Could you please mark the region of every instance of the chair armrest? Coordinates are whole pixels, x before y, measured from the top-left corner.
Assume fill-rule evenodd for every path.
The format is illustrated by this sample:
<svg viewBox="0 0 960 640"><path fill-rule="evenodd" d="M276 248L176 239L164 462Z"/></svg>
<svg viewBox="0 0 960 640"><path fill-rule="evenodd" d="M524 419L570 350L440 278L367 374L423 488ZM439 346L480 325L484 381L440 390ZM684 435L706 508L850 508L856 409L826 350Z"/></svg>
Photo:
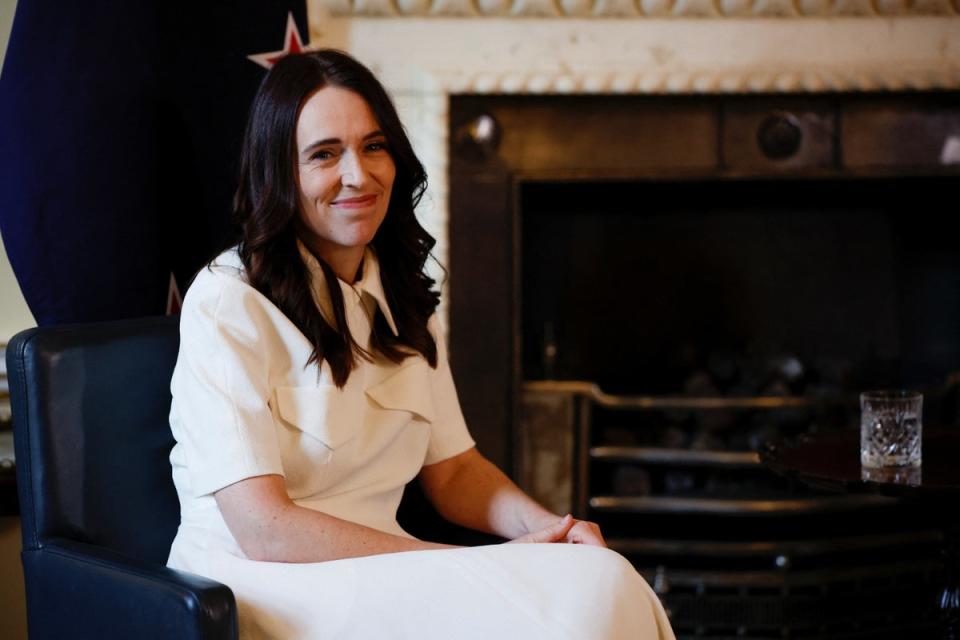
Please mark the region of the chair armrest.
<svg viewBox="0 0 960 640"><path fill-rule="evenodd" d="M50 638L111 638L207 640L237 640L237 611L233 593L228 587L212 580L166 567L131 559L101 547L63 539L54 539L39 549L24 550L22 555L27 587L28 611L43 612L28 618L30 640Z"/></svg>

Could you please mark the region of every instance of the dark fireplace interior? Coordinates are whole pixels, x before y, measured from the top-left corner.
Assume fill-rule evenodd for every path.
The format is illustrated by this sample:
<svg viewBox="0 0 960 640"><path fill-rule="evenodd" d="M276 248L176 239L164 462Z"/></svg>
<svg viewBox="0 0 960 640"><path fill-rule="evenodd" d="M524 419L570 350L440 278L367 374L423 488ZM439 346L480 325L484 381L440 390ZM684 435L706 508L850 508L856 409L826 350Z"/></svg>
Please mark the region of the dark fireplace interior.
<svg viewBox="0 0 960 640"><path fill-rule="evenodd" d="M783 96L456 96L451 101L450 313L452 362L466 416L481 449L548 505L599 521L612 546L630 558L665 600L679 637L836 638L925 637L934 627L941 533L924 509L877 496L841 496L788 481L763 468L756 453L768 444L819 430L857 429L859 391L904 386L925 392L924 429L956 428L960 363L960 257L956 218L960 165L944 153L952 136L960 141L960 94L916 94Z"/></svg>
<svg viewBox="0 0 960 640"><path fill-rule="evenodd" d="M521 183L522 240L521 313L524 380L553 379L594 380L607 392L625 394L825 395L888 386L942 386L950 372L960 368L960 259L950 207L958 185L955 177L869 180L754 180Z"/></svg>

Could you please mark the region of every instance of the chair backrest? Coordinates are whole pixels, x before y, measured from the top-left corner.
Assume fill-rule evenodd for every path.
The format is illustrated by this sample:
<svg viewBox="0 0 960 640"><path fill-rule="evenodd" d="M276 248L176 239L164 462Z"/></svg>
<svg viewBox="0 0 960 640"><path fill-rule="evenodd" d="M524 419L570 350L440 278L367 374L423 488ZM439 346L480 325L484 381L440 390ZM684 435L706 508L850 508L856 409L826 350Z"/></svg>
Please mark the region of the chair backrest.
<svg viewBox="0 0 960 640"><path fill-rule="evenodd" d="M179 345L178 317L163 317L83 325L31 329L17 334L7 346L7 366L13 415L17 483L20 502L24 550L40 549L51 538L65 538L100 545L137 558L164 564L179 523L179 505L172 479L168 455L174 443L169 426L170 381Z"/></svg>

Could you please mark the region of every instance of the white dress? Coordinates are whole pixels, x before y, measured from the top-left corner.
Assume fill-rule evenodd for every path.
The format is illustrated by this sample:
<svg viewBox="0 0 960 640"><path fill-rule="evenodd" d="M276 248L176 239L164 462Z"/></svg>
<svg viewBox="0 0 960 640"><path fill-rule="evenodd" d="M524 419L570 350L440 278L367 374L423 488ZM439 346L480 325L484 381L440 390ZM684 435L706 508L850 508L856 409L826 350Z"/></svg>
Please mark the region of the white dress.
<svg viewBox="0 0 960 640"><path fill-rule="evenodd" d="M172 381L171 426L176 442L170 457L181 506L181 522L167 565L217 580L232 588L238 603L241 639L354 639L407 638L420 640L464 638L579 639L665 639L674 638L660 603L645 582L622 556L603 548L561 544L496 545L450 550L405 552L317 563L276 563L248 560L225 524L212 493L247 477L280 473L294 503L407 538L395 518L404 487L424 465L445 460L474 446L458 404L441 334L432 318L429 326L438 346L438 368L432 369L421 356L408 358L401 364L359 359L343 390L333 385L328 364L305 366L313 346L276 306L247 284L238 254L232 249L198 274L185 297L181 319L181 348ZM340 282L351 333L363 347L368 346L372 315L378 305L394 332L394 323L381 286L376 255L366 252L362 279L352 286ZM329 319L330 299L320 265L301 244L301 254L310 272L314 301Z"/></svg>

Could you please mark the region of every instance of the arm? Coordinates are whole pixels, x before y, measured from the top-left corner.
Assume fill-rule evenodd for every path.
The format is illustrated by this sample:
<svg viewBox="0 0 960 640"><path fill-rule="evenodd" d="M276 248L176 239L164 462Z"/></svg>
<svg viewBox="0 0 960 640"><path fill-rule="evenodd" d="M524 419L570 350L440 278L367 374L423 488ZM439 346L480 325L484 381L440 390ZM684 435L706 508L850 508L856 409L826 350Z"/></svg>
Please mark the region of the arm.
<svg viewBox="0 0 960 640"><path fill-rule="evenodd" d="M474 448L441 462L423 467L419 478L427 496L443 517L455 523L517 541L534 542L558 541L606 546L598 527L593 522L573 520L566 524L561 517L545 509L528 496L501 471Z"/></svg>
<svg viewBox="0 0 960 640"><path fill-rule="evenodd" d="M315 562L405 551L452 548L450 546L397 536L296 505L287 495L282 475L264 475L241 480L218 491L213 495L229 529L248 558L256 560L280 562Z"/></svg>
<svg viewBox="0 0 960 640"><path fill-rule="evenodd" d="M198 495L212 494L227 526L243 552L251 559L284 562L311 562L440 546L388 534L295 505L287 493L276 423L269 403L275 392L270 382L271 359L284 354L271 351L271 320L259 292L223 273L202 270L186 295L181 317L181 347L171 386L174 398L172 427L178 442L188 453L185 458L204 462L187 466L192 488Z"/></svg>
<svg viewBox="0 0 960 640"><path fill-rule="evenodd" d="M476 450L461 411L448 361L445 343L434 316L427 326L436 341L438 365L433 375L432 392L435 409L426 461L419 475L421 484L428 499L442 516L456 524L508 538L515 542L540 542L575 541L604 544L595 524L578 522L566 517L562 519L539 505L525 494L505 475Z"/></svg>

